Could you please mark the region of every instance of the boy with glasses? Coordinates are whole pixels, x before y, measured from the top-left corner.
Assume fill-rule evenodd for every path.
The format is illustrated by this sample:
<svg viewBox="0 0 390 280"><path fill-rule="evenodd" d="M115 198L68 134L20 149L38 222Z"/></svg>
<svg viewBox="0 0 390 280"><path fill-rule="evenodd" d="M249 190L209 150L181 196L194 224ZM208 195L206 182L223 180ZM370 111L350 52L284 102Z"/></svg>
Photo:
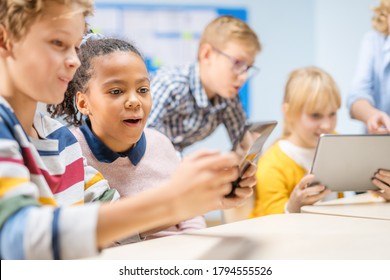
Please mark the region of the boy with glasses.
<svg viewBox="0 0 390 280"><path fill-rule="evenodd" d="M257 54L262 49L258 38L254 31L244 22L231 16L220 16L207 25L200 39L197 62L183 67L167 68L159 70L151 83L151 90L153 98L153 107L148 121L149 127L153 127L168 136L177 150L181 153L183 149L209 136L222 122L225 126L232 142L237 138L242 131L246 120L246 116L238 95L239 90L248 79L256 73L258 69L253 65Z"/></svg>

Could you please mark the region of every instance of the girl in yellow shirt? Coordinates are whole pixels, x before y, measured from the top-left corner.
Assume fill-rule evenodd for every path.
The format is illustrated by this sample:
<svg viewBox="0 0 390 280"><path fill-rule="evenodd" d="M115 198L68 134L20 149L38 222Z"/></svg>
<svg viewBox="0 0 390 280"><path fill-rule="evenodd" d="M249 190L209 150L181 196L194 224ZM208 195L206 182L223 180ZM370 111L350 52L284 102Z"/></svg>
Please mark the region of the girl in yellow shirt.
<svg viewBox="0 0 390 280"><path fill-rule="evenodd" d="M319 184L309 187L315 180L314 175L306 175L310 170L318 140L321 134L327 134L335 131L337 120L337 111L342 103L338 87L332 77L324 71L316 67L307 67L295 70L291 73L286 85L282 109L284 116L283 136L261 157L258 163L255 205L251 213L252 217L281 213L289 213L300 212L300 208L305 205L310 205L326 197L333 196L337 199L337 193L332 193L324 186Z"/></svg>

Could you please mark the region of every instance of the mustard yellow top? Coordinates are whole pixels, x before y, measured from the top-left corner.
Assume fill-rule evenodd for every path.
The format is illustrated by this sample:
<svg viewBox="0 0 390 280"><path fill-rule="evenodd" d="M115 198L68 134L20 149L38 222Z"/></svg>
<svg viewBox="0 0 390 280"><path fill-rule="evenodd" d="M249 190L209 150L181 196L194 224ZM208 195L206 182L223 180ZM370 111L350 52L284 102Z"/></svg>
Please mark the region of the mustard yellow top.
<svg viewBox="0 0 390 280"><path fill-rule="evenodd" d="M273 214L284 213L284 209L285 205L289 199L291 193L295 187L307 173L305 169L299 165L291 158L280 149L278 142L277 142L269 148L260 159L258 163L258 167L256 175L257 179L255 205L249 217L255 217Z"/></svg>

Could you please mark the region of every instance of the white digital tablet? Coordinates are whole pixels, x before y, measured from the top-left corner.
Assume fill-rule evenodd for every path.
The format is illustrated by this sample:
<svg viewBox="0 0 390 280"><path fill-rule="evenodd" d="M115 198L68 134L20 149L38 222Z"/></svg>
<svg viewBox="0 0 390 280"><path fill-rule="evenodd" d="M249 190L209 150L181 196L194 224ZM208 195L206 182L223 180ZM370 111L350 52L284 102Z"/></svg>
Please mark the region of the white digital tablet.
<svg viewBox="0 0 390 280"><path fill-rule="evenodd" d="M369 134L359 135L325 134L320 136L312 166L311 173L315 175L317 181L324 185L332 191L364 191L378 189L371 181L373 176L380 169L385 169L390 170L390 134L382 135Z"/></svg>

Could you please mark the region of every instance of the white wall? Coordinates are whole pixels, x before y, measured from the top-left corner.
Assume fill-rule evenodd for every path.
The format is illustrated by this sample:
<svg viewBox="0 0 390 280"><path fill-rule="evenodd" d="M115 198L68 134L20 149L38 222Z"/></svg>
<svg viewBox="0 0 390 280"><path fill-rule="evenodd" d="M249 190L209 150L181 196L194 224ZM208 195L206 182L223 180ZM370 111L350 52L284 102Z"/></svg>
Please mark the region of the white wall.
<svg viewBox="0 0 390 280"><path fill-rule="evenodd" d="M315 43L313 35L314 33L314 2L311 0L296 0L292 1L284 0L280 0L266 1L253 1L252 6L248 8L250 13L248 22L258 34L263 45L263 50L258 57L256 64L261 67L261 73L251 81L251 120L277 119L280 123L271 136L269 143L274 139L280 135L282 126L281 124L281 105L283 94L284 85L288 74L292 69L314 63L315 57Z"/></svg>
<svg viewBox="0 0 390 280"><path fill-rule="evenodd" d="M371 22L372 12L370 8L376 6L379 1L371 0L343 0L339 1L331 0L316 0L315 16L316 33L314 34L316 43L316 64L331 73L340 87L343 100L343 107L340 111L337 131L344 133L359 133L365 131L362 123L351 119L345 106L346 102L346 98L354 75L361 41L365 32L371 29Z"/></svg>

